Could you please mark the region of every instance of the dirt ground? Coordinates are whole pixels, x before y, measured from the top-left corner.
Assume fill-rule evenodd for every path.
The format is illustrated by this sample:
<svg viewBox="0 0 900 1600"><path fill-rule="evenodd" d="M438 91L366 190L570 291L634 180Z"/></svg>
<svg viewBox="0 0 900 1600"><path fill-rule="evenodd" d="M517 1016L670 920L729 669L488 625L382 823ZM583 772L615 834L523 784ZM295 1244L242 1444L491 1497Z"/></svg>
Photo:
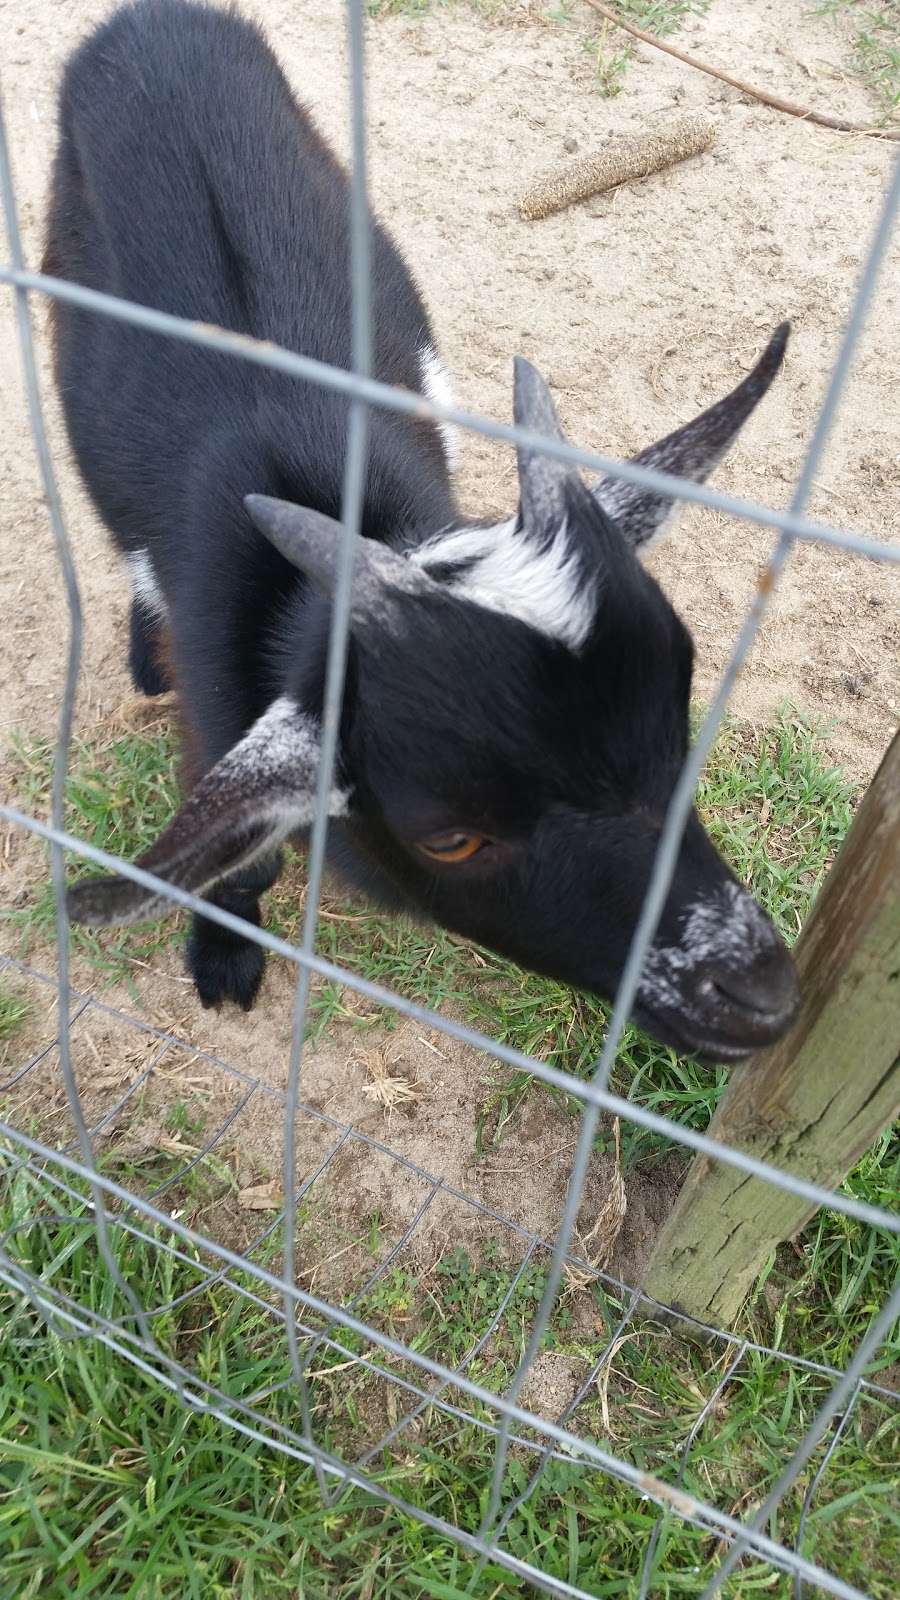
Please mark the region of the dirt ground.
<svg viewBox="0 0 900 1600"><path fill-rule="evenodd" d="M597 16L575 2L569 23L549 21L536 6L508 4L486 14L462 3L436 7L427 17L376 16L368 24L371 183L375 204L419 276L462 405L506 420L510 416L512 356L523 352L547 373L572 441L613 454L629 454L687 419L739 381L780 319L796 326L783 374L715 481L735 493L785 506L807 445L896 145L828 132L779 114L640 46L617 99L599 97L586 39L598 36ZM832 751L859 779L872 775L900 713L899 575L831 547L799 548L779 588L733 702L740 715L761 720L784 698L833 721ZM558 1221L575 1131L570 1119L543 1113L515 1132L528 1164L510 1159L505 1180L471 1163L474 1112L497 1073L490 1061L406 1026L398 1031L403 1072L423 1086L405 1117L361 1096L366 1076L350 1031L311 1060L305 1093L339 1101L339 1111L393 1145L397 1137L428 1170L546 1235ZM52 731L62 677L67 622L20 384L10 294L0 308L0 737ZM881 539L897 536L900 504L900 237L883 270L878 296L808 510L816 518ZM866 122L876 108L850 71L850 41L834 18L815 16L783 0L715 0L706 16L687 21L678 45L793 99ZM0 0L4 98L28 262L39 261L44 196L54 141L54 91L65 53L108 8L104 0ZM750 600L772 537L763 530L699 510L688 512L651 564L696 637L699 693L712 690ZM126 593L120 570L74 476L48 381L44 307L35 307L52 440L85 605L85 652L77 723L86 735L104 730L131 697L124 668ZM608 134L662 123L673 110L707 108L717 120L718 140L710 154L537 223L519 221L513 203L523 184L548 166L592 151ZM265 1006L250 1019L206 1015L194 1004L173 955L136 977L142 1014L275 1087L282 1087L290 1025L291 973L273 963ZM263 22L297 90L342 153L347 148L341 7L318 0L243 0ZM510 452L473 436L465 440L459 487L467 510L508 512L516 483ZM43 868L39 854L12 836L6 841L4 897ZM634 1269L642 1251L644 1197L636 1196L627 1265ZM599 1164L588 1201L598 1209L607 1178ZM99 1038L85 1061L117 1050ZM278 1134L266 1116L259 1148ZM354 1183L366 1188L357 1150ZM383 1172L370 1185L392 1190Z"/></svg>
<svg viewBox="0 0 900 1600"><path fill-rule="evenodd" d="M598 97L586 38L597 36L598 18L576 3L568 26L542 19L539 7L505 5L488 17L459 2L420 18L377 16L368 25L370 155L373 198L421 281L462 405L506 420L511 412L511 358L525 353L548 374L572 440L586 447L627 454L681 422L736 383L783 316L796 324L785 371L715 481L736 493L784 505L800 463L889 169L893 145L815 128L770 110L642 46L615 100ZM784 696L835 721L834 750L860 777L871 773L900 714L899 581L875 565L828 548L803 548L794 556L735 699L736 710L758 719ZM64 613L22 400L9 297L5 296L0 372L3 635L0 680L0 730L51 725L60 678ZM900 283L896 240L838 423L817 480L811 515L882 539L896 533L900 498ZM850 46L834 18L810 16L783 0L720 0L679 32L679 45L796 100L867 122L875 112L868 94L849 74ZM27 253L37 263L46 183L53 147L55 85L67 50L109 6L103 1L0 0L5 98ZM700 693L710 691L733 640L771 539L764 531L696 510L653 558L654 569L695 632ZM675 108L708 108L718 123L718 142L710 154L537 223L519 221L513 203L524 182L570 153L587 154L608 134L663 122ZM124 586L101 529L86 506L54 425L57 461L84 593L87 627L81 723L89 728L129 692L122 666ZM340 150L346 150L343 34L340 7L308 0L259 0L246 6L263 21L296 89ZM514 496L513 457L504 448L471 436L466 441L459 485L471 511L507 511Z"/></svg>

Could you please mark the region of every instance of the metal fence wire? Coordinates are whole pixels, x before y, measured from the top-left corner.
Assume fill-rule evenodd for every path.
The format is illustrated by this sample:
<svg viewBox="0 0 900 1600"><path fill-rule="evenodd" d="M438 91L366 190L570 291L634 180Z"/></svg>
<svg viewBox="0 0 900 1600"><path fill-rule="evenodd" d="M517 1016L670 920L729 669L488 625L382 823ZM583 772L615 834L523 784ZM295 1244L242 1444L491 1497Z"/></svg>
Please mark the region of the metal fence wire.
<svg viewBox="0 0 900 1600"><path fill-rule="evenodd" d="M576 1412L611 1363L625 1329L660 1308L591 1266L572 1245L591 1154L604 1111L877 1229L900 1233L900 1216L798 1178L611 1093L609 1079L643 963L664 902L695 787L774 586L799 540L833 545L875 561L900 563L900 547L808 520L806 509L900 205L900 158L895 165L789 510L781 511L662 473L598 456L388 386L371 378L371 311L362 0L347 0L352 168L353 369L351 373L207 325L202 326L25 270L6 132L0 116L0 180L10 254L0 279L13 287L30 422L69 609L68 657L53 775L51 825L4 804L3 819L49 843L56 902L58 975L42 975L7 957L2 964L56 990L56 1034L1 1087L19 1084L57 1049L74 1137L58 1152L6 1122L0 1122L1 1159L7 1176L30 1168L57 1198L60 1219L77 1217L89 1228L126 1309L107 1316L21 1266L12 1236L26 1216L0 1240L0 1282L28 1299L57 1333L97 1338L198 1411L315 1469L326 1505L353 1484L547 1593L589 1600L589 1591L519 1557L503 1542L507 1529L550 1461L605 1474L661 1508L636 1579L641 1599L650 1593L655 1555L666 1518L675 1517L715 1537L724 1555L702 1594L711 1600L746 1554L786 1575L797 1597L810 1585L845 1600L864 1600L863 1591L800 1554L804 1527L823 1473L855 1409L864 1401L895 1402L895 1393L863 1376L900 1311L898 1283L843 1372L707 1328L714 1382L665 1481L574 1428ZM644 905L615 1001L604 1049L586 1082L391 992L315 953L316 935L348 637L353 550L362 515L370 407L417 413L658 490L776 530L768 565L672 798ZM343 545L329 641L322 750L301 940L295 946L65 833L63 804L81 652L81 609L78 583L42 412L29 306L34 291L332 388L350 397L350 428L343 491ZM552 1244L361 1131L302 1101L303 1050L312 978L318 975L529 1073L581 1103L580 1130L562 1220ZM235 1067L72 988L63 865L68 851L146 885L295 963L297 982L287 1086L283 1095ZM487 1216L509 1238L519 1261L482 1337L453 1365L442 1364L355 1314L355 1308L401 1256L429 1209L440 1199ZM739 1369L763 1358L816 1377L822 1402L764 1502L743 1520L681 1487L692 1446ZM418 1180L420 1196L400 1237L354 1297L340 1305L300 1287L294 1256L299 1207L341 1154L361 1144L377 1152L390 1171ZM131 1192L98 1170L93 1144L160 1066L187 1051L216 1077L227 1112L187 1165L148 1196ZM283 1212L241 1253L193 1229L165 1205L164 1192L217 1147L246 1111L268 1097L284 1123ZM153 1330L177 1305L225 1280L239 1300L282 1326L287 1355L283 1382L239 1399L171 1357ZM495 1437L493 1480L481 1526L475 1531L405 1502L377 1470L392 1444L414 1449L423 1417L477 1427ZM529 1409L522 1396L548 1327L568 1265L602 1286L609 1308L606 1343L578 1390L553 1423ZM315 1363L327 1353L367 1371L393 1394L388 1427L351 1460L316 1438ZM94 1120L83 1104L72 1054L72 1029L92 1014L129 1031L146 1051L146 1063L119 1099ZM496 1331L524 1275L541 1262L544 1288L517 1368L504 1393L495 1393L468 1374ZM172 1300L158 1286L142 1300L123 1274L114 1240L141 1240L194 1273L194 1285ZM776 1537L778 1506L823 1445L828 1445L808 1483L793 1548ZM300 1124L317 1129L320 1158L300 1181L296 1146ZM266 1403L285 1390L294 1395L293 1425ZM281 1271L265 1265L280 1236ZM510 1459L525 1468L511 1477Z"/></svg>

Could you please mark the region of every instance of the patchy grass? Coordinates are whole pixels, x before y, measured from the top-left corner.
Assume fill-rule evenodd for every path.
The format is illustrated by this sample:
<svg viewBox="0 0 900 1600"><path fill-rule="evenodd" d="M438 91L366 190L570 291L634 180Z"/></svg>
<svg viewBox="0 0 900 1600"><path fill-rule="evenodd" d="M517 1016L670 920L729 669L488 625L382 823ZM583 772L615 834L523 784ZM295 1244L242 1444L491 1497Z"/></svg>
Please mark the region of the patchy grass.
<svg viewBox="0 0 900 1600"><path fill-rule="evenodd" d="M178 791L175 776L175 740L166 726L150 732L128 733L97 744L75 741L66 788L65 825L67 831L98 847L132 860L147 849L176 808ZM71 934L74 951L86 958L112 982L132 980L135 960L145 960L172 936L172 922L155 925L151 929L98 931L73 925ZM13 741L12 758L16 788L23 807L39 815L48 811L54 754L51 740L18 737ZM55 938L55 904L48 871L38 890L23 908L0 910L0 919L11 925L18 937L17 954L25 959L34 948ZM70 874L72 882L97 870L81 861Z"/></svg>
<svg viewBox="0 0 900 1600"><path fill-rule="evenodd" d="M614 97L622 91L627 70L634 53L634 43L611 23L601 21L600 30L584 39L584 47L593 57L598 92L605 97ZM636 26L660 38L674 34L689 15L704 14L711 0L609 0L610 7ZM367 0L367 11L371 17L381 19L399 16L409 19L419 19L452 4L452 0ZM565 26L582 25L585 14L577 11L576 0L550 0L545 9L534 14L534 19ZM502 17L505 9L514 10L506 0L465 0L469 7L484 15Z"/></svg>
<svg viewBox="0 0 900 1600"><path fill-rule="evenodd" d="M711 0L609 0L610 7L626 21L661 40L678 31L688 16L705 14ZM634 55L634 42L611 23L604 21L600 32L585 39L584 46L594 60L597 88L602 97L611 98L621 93L628 67Z"/></svg>
<svg viewBox="0 0 900 1600"><path fill-rule="evenodd" d="M0 1570L15 1596L218 1597L297 1596L335 1600L443 1600L527 1592L494 1562L481 1569L458 1546L352 1488L326 1513L309 1470L267 1442L278 1428L298 1425L282 1328L264 1286L248 1301L249 1271L236 1283L210 1281L191 1246L176 1257L168 1229L127 1233L118 1214L111 1228L119 1269L149 1309L160 1350L235 1401L253 1404L264 1440L247 1440L210 1415L199 1415L109 1346L46 1328L31 1303L0 1284ZM850 822L853 791L824 758L820 733L788 709L766 730L726 726L703 778L698 805L723 849L792 939ZM454 939L329 899L320 932L320 949L428 1005L452 1004L489 1031L570 1071L587 1073L602 1044L607 1009ZM357 1310L378 1328L451 1365L471 1357L470 1376L496 1393L509 1383L543 1285L546 1260L537 1255L514 1285L512 1264L488 1247L476 1262L460 1248L417 1270L402 1256L375 1277L384 1248L377 1209L354 1240L363 1287ZM433 1411L387 1447L378 1441L414 1404L352 1334L316 1347L312 1381L317 1438L334 1451L375 1450L369 1470L398 1496L474 1531L484 1510L493 1444L478 1422ZM900 1267L897 1243L846 1218L822 1214L769 1264L745 1313L743 1331L769 1345L841 1367ZM694 1422L725 1370L727 1346L697 1346L638 1318L577 1413L577 1426L642 1467L673 1478ZM656 1506L590 1469L555 1461L505 1533L506 1549L598 1594L631 1597L657 1516ZM684 1465L683 1486L741 1515L775 1479L825 1393L825 1378L779 1356L750 1352L717 1400ZM871 1395L856 1406L805 1519L800 1547L878 1600L894 1600L900 1528L890 1498L895 1466L892 1405ZM0 1180L0 1233L13 1260L95 1316L121 1318L119 1340L127 1349L128 1307L98 1254L85 1197L62 1198L53 1174L15 1170L7 1158ZM67 798L69 828L130 856L144 848L176 803L167 733L78 747ZM192 1102L171 1105L156 1148L138 1156L106 1151L106 1172L200 1227L235 1201L232 1167L214 1154L187 1165L203 1139L203 1119ZM685 1123L705 1126L724 1080L629 1030L615 1071L617 1088ZM557 1365L575 1387L602 1350L622 1310L615 1293L577 1279L565 1284L540 1359ZM714 1540L667 1518L653 1556L653 1594L699 1597L721 1553ZM542 1092L527 1075L500 1071L472 1136L481 1147L513 1135L524 1098ZM846 1181L848 1191L876 1204L895 1207L900 1187L900 1145L887 1132ZM302 909L303 875L297 862L273 894L269 923L291 933ZM18 757L29 804L46 804L50 749L21 743ZM43 940L52 930L52 904L44 887L18 921L22 939ZM134 951L134 929L118 943L84 943L81 951L113 976ZM748 1562L735 1594L787 1594L787 1582ZM820 1452L787 1499L777 1532L792 1539ZM656 1160L658 1142L632 1129L622 1150L627 1164ZM533 1458L519 1444L508 1467L506 1497L523 1489ZM342 1007L340 992L321 987L316 1027ZM303 1207L298 1221L307 1253L320 1221ZM900 1335L878 1357L875 1374L900 1360ZM277 1267L277 1233L255 1255ZM13 1000L0 1027L16 1028L22 1008ZM247 1239L265 1223L246 1214ZM366 1352L376 1370L347 1362Z"/></svg>
<svg viewBox="0 0 900 1600"><path fill-rule="evenodd" d="M823 0L814 9L814 15L837 17L849 23L852 29L854 63L857 74L876 99L884 122L895 120L900 114L900 7L895 0Z"/></svg>
<svg viewBox="0 0 900 1600"><path fill-rule="evenodd" d="M900 11L896 0L818 0L810 14L837 17L851 24L854 71L877 100L883 122L890 122L900 116ZM635 49L634 41L603 19L598 28L584 38L584 49L592 56L598 92L607 99L621 94ZM676 33L690 16L705 14L711 0L608 0L609 7L630 23L662 40ZM418 19L450 5L453 0L367 0L368 15L377 19L395 18ZM575 0L549 0L541 15L549 23L582 26L585 15L577 10ZM467 5L483 14L502 15L505 0L466 0Z"/></svg>
<svg viewBox="0 0 900 1600"><path fill-rule="evenodd" d="M374 17L382 17L399 15L414 18L424 16L432 10L435 4L435 0L366 0L366 9L369 16ZM440 4L444 4L447 0L436 0Z"/></svg>
<svg viewBox="0 0 900 1600"><path fill-rule="evenodd" d="M29 1301L0 1286L0 1559L9 1594L24 1596L209 1597L295 1596L386 1600L527 1594L527 1586L492 1562L482 1569L452 1542L353 1488L324 1512L311 1471L269 1442L279 1429L297 1429L298 1414L280 1324L267 1305L247 1301L232 1283L209 1281L192 1246L175 1257L168 1229L130 1236L112 1221L119 1269L147 1306L161 1355L149 1361L155 1371L180 1361L221 1396L251 1407L261 1438L246 1439L212 1416L199 1414L108 1346L87 1338L65 1339L62 1320L45 1325ZM474 1532L484 1511L493 1442L477 1422L432 1410L425 1426L411 1417L393 1448L378 1442L416 1403L396 1388L371 1344L372 1372L347 1363L363 1349L353 1334L314 1351L311 1382L317 1440L328 1449L373 1450L371 1474L405 1501ZM375 1326L451 1363L469 1357L511 1289L506 1309L467 1370L480 1385L498 1391L509 1381L543 1282L543 1263L535 1260L514 1285L510 1266L489 1252L477 1263L457 1249L419 1273L398 1262L364 1296L357 1309ZM671 1331L637 1319L577 1415L577 1426L637 1465L673 1480L694 1422L724 1374L730 1349L682 1344ZM632 1596L658 1513L653 1503L591 1469L554 1461L505 1533L505 1548L594 1594ZM771 1484L823 1397L827 1379L776 1356L750 1352L719 1395L684 1464L683 1486L740 1514ZM872 1395L858 1402L817 1492L803 1531L801 1548L879 1600L893 1600L900 1537L890 1501L894 1472L891 1404ZM97 1252L87 1199L61 1199L52 1177L19 1170L0 1186L0 1225L13 1259L83 1308L86 1320L122 1318L128 1308ZM571 1376L572 1388L587 1375L619 1318L620 1302L599 1284L561 1299L540 1360ZM721 1554L714 1540L670 1518L655 1550L653 1594L699 1597ZM745 1565L736 1595L788 1593L753 1561ZM505 1482L506 1499L523 1490L535 1458L521 1445L515 1446ZM777 1532L791 1540L796 1531L809 1471L786 1499ZM129 1346L127 1315L117 1339Z"/></svg>
<svg viewBox="0 0 900 1600"><path fill-rule="evenodd" d="M823 759L822 731L788 707L767 728L755 732L736 722L724 725L697 792L698 807L711 833L744 882L760 897L789 942L795 938L828 864L849 825L853 793L844 776ZM325 898L318 938L318 952L413 1000L440 1010L449 1006L502 1041L577 1075L587 1073L601 1048L609 1010L597 1000L530 973L445 931L385 916L339 896ZM99 746L76 745L67 791L66 822L71 832L131 860L148 846L175 809L174 748L169 731L117 738ZM704 1127L725 1077L699 1068L629 1028L617 1063L615 1087L660 1111ZM179 916L140 928L100 930L73 928L74 947L113 982L132 978L135 958L145 960L184 928ZM301 858L289 851L287 870L267 900L266 926L287 939L295 937L301 921L305 883ZM477 1128L478 1146L500 1139L534 1081L526 1073L502 1074ZM48 803L52 754L50 743L19 740L15 747L24 802L38 811ZM54 905L48 877L27 906L5 914L18 929L22 953L53 939ZM343 990L335 983L315 985L311 1017L314 1037L345 1011ZM633 1128L623 1147L626 1166L657 1147L652 1135ZM92 868L77 865L72 881ZM389 1013L376 1019L391 1025Z"/></svg>
<svg viewBox="0 0 900 1600"><path fill-rule="evenodd" d="M4 985L0 985L0 1044L4 1044L11 1040L28 1015L30 1009L28 1001Z"/></svg>
<svg viewBox="0 0 900 1600"><path fill-rule="evenodd" d="M462 4L486 19L502 15L505 9L511 9L510 0L366 0L367 14L375 20L399 16L414 20L422 18L436 11L448 11L457 3Z"/></svg>

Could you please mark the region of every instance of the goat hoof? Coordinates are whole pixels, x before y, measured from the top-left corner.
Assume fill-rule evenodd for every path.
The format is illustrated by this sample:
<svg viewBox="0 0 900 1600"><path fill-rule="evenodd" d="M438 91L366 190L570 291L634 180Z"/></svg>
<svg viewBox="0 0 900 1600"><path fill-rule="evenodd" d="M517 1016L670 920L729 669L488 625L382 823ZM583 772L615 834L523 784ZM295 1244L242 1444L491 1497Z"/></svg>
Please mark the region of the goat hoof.
<svg viewBox="0 0 900 1600"><path fill-rule="evenodd" d="M187 965L202 1005L207 1009L218 1008L225 1002L235 1003L248 1013L255 1003L263 978L265 966L265 951L249 941L235 939L230 945L218 939L209 940L204 933L193 932L188 942Z"/></svg>
<svg viewBox="0 0 900 1600"><path fill-rule="evenodd" d="M156 697L165 693L172 687L166 650L167 635L163 627L151 619L140 604L133 601L130 614L129 627L130 634L128 660L131 679L136 690L148 697Z"/></svg>
<svg viewBox="0 0 900 1600"><path fill-rule="evenodd" d="M148 698L155 698L166 694L171 687L167 674L150 659L146 659L136 662L132 659L129 664L132 682L137 692Z"/></svg>

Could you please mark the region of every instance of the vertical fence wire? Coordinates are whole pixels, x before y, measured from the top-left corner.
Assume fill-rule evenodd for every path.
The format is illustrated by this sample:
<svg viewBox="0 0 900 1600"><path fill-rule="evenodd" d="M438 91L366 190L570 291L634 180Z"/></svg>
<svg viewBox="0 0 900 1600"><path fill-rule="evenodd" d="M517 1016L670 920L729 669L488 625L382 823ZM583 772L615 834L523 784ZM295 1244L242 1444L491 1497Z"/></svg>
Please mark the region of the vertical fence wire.
<svg viewBox="0 0 900 1600"><path fill-rule="evenodd" d="M596 1087L605 1091L640 980L641 971L657 927L676 866L677 856L700 774L710 752L734 686L755 639L773 591L795 542L790 532L782 531L696 740L686 760L669 804L646 893L614 1003L605 1044L592 1080ZM898 156L866 258L823 402L792 500L791 511L798 516L805 510L816 470L827 442L900 205L900 160ZM538 1353L550 1321L580 1207L599 1118L597 1106L583 1108L581 1127L562 1219L544 1292L520 1365L508 1389L508 1397L515 1401ZM485 1537L498 1512L508 1451L508 1430L504 1424L498 1442L491 1493L481 1530Z"/></svg>
<svg viewBox="0 0 900 1600"><path fill-rule="evenodd" d="M310 838L307 891L300 949L307 955L313 954L326 852L330 796L336 767L343 693L349 644L352 583L356 541L361 532L368 442L368 404L358 396L350 401L342 506L342 530L328 644L321 742L314 817ZM346 0L350 80L349 92L352 158L350 205L350 262L352 309L351 362L355 377L369 379L372 365L370 230L367 184L362 0ZM296 1221L296 1123L306 1025L312 974L309 965L301 965L297 981L285 1113L284 1146L284 1265L286 1281L292 1289L296 1282L295 1245ZM305 1433L311 1437L309 1398L296 1332L293 1305L284 1299L289 1354L299 1393ZM321 1494L326 1498L328 1490L320 1467L316 1466Z"/></svg>
<svg viewBox="0 0 900 1600"><path fill-rule="evenodd" d="M832 429L866 317L900 209L900 155L894 161L892 175L864 263L827 390L792 500L790 509L800 515L805 511L818 467ZM900 1281L861 1341L851 1363L823 1403L803 1440L748 1526L756 1532L766 1525L808 1462L834 1416L839 1412L900 1313ZM744 1539L734 1541L720 1568L707 1587L701 1600L712 1600L739 1563L747 1548ZM790 534L781 533L770 567L773 581L783 568L794 542Z"/></svg>
<svg viewBox="0 0 900 1600"><path fill-rule="evenodd" d="M162 1378L161 1364L186 1404L201 1407L197 1392L183 1389L189 1374L158 1351L142 1303L119 1269L110 1240L107 1195L118 1192L98 1171L72 1061L68 923L64 895L65 850L70 844L89 854L64 832L64 796L81 650L81 600L42 415L28 300L32 286L176 337L208 344L347 393L348 417L340 544L327 656L320 763L308 863L308 887L299 947L292 947L203 904L203 912L273 949L281 946L298 964L284 1121L283 1270L276 1276L253 1270L280 1291L289 1362L300 1405L299 1458L313 1463L325 1502L349 1483L368 1488L487 1559L493 1558L554 1594L580 1596L586 1592L543 1573L498 1547L511 1518L536 1487L554 1447L581 1443L581 1457L634 1485L640 1480L625 1462L566 1433L564 1426L594 1379L592 1374L554 1426L521 1410L519 1396L544 1340L565 1270L601 1112L621 1106L608 1087L622 1034L671 881L696 784L773 590L798 538L813 538L883 560L898 560L899 549L809 523L805 515L813 480L830 434L900 204L900 158L896 161L788 514L752 506L662 474L597 457L381 386L372 378L372 279L366 153L363 0L346 0L352 164L350 186L351 372L348 376L280 350L252 351L247 341L52 281L25 271L5 128L0 104L0 185L11 259L0 279L12 283L29 416L68 606L69 644L53 777L50 829L3 806L3 814L49 839L57 920L60 1061L81 1159L70 1166L90 1182L94 1226L103 1260L140 1331L127 1357ZM465 1371L490 1334L477 1342L453 1371L424 1359L349 1314L298 1290L295 1257L298 1196L296 1149L304 1043L311 983L316 970L333 974L374 995L382 991L314 956L348 651L354 551L363 524L370 404L452 421L494 438L518 440L555 455L746 517L760 511L759 521L780 531L710 708L673 791L649 884L615 1000L606 1040L582 1103L581 1123L565 1201L541 1299L515 1373L500 1399L466 1378ZM302 1306L415 1361L438 1381L353 1467L334 1461L313 1439L308 1373L311 1356L328 1336L319 1332L301 1353L297 1317ZM481 1526L475 1535L404 1503L360 1472L452 1384L499 1412L491 1487ZM647 1594L663 1519L671 1513L719 1531L732 1545L702 1598L712 1600L748 1550L793 1572L795 1585L824 1579L831 1594L857 1597L859 1592L763 1534L839 1412L844 1416L828 1452L834 1449L868 1364L900 1311L898 1283L758 1511L742 1525L691 1497L667 1493L642 1566L641 1595ZM526 1488L499 1515L514 1420L543 1433L546 1442ZM383 1001L515 1061L518 1052L500 1050L465 1028L385 993ZM6 1270L48 1317L59 1318L66 1308L6 1258ZM678 1482L682 1479L692 1442L749 1345L741 1343L683 1447ZM439 1190L438 1179L375 1278L397 1257ZM532 1242L489 1327L495 1328L535 1248ZM253 1436L248 1424L204 1401L202 1406ZM842 1204L844 1210L886 1223L874 1207ZM700 1149L704 1143L672 1127L671 1136ZM521 1057L538 1076L569 1080ZM639 1297L634 1291L616 1333L626 1326ZM189 906L193 898L163 885L172 900ZM636 1121L650 1121L623 1102L621 1113ZM121 1107L122 1101L92 1129L95 1135ZM324 1162L325 1166L349 1136L346 1129ZM614 1332L600 1361L612 1358ZM237 1118L253 1092L252 1088L229 1120ZM149 1367L138 1351L160 1358ZM241 1261L233 1256L214 1277Z"/></svg>
<svg viewBox="0 0 900 1600"><path fill-rule="evenodd" d="M675 1483L680 1485L684 1479L692 1447L709 1416L712 1415L722 1396L744 1359L749 1346L747 1341L741 1341L725 1368L719 1380L690 1429L681 1452ZM638 1600L648 1600L653 1574L653 1566L660 1540L669 1515L668 1509L664 1509L657 1520L649 1540L642 1568Z"/></svg>
<svg viewBox="0 0 900 1600"><path fill-rule="evenodd" d="M615 1354L618 1344L633 1315L640 1298L640 1291L634 1290L628 1300L624 1312L609 1337L601 1355L593 1364L586 1378L568 1404L559 1414L557 1420L559 1425L565 1425L592 1388L603 1368L611 1362ZM498 1518L495 1530L479 1566L480 1571L498 1544L517 1511L523 1507L535 1492L551 1456L551 1448L545 1444L537 1465L521 1491L510 1500Z"/></svg>
<svg viewBox="0 0 900 1600"><path fill-rule="evenodd" d="M64 682L52 772L51 815L54 829L61 831L65 825L65 794L82 649L82 614L80 592L44 421L27 290L16 286L15 297L17 332L30 425L57 558L65 590L69 630ZM111 1246L103 1193L97 1182L92 1142L83 1113L72 1060L70 1030L69 924L65 897L65 851L59 844L51 845L51 866L59 966L58 979L59 1052L61 1071L82 1158L90 1181L94 1205L98 1246L112 1279L130 1307L145 1340L152 1348L153 1340L139 1298L118 1268ZM14 270L23 271L24 261L3 102L0 95L0 190L10 256Z"/></svg>
<svg viewBox="0 0 900 1600"><path fill-rule="evenodd" d="M807 1520L816 1494L824 1474L852 1418L854 1410L862 1392L858 1384L842 1414L836 1417L836 1425L830 1442L806 1490L797 1524L796 1547L799 1551L802 1547ZM794 1577L794 1600L804 1600L806 1586L803 1579L795 1572Z"/></svg>
<svg viewBox="0 0 900 1600"><path fill-rule="evenodd" d="M761 1532L776 1512L781 1502L813 1455L833 1418L849 1401L857 1384L900 1314L900 1278L890 1296L860 1342L853 1358L818 1411L809 1428L783 1471L757 1511L747 1524L747 1534ZM718 1571L704 1590L701 1600L713 1600L748 1549L746 1533L734 1540Z"/></svg>

